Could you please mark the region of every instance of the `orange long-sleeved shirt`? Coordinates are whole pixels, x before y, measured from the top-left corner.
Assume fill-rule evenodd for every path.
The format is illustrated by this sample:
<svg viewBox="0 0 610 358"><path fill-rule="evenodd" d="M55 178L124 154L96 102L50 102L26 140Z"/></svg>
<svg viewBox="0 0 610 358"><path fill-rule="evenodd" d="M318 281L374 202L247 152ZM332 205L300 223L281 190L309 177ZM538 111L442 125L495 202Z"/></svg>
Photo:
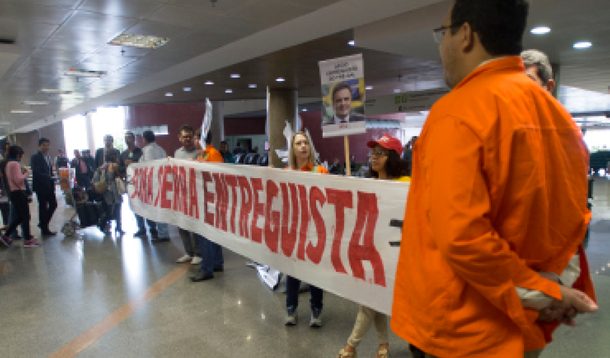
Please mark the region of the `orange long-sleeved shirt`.
<svg viewBox="0 0 610 358"><path fill-rule="evenodd" d="M587 207L587 177L588 153L579 130L566 110L550 95L524 74L524 67L520 57L509 57L488 63L476 69L447 95L435 104L414 149L412 181L406 210L401 249L396 278L391 327L399 336L428 353L441 357L461 358L522 357L524 351L542 348L556 325L537 324L537 311L522 308L515 286L537 290L557 299L561 298L558 285L537 275L539 271L562 272L582 242L591 215ZM585 268L581 276L581 288L594 298L589 272Z"/></svg>

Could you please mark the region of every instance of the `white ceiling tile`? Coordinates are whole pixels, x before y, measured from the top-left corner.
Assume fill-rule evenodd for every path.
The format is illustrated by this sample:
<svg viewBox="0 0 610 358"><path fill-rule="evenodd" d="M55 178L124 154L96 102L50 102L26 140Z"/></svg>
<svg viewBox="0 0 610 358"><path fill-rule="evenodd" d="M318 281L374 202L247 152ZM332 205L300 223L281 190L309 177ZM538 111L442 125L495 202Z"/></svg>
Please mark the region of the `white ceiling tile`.
<svg viewBox="0 0 610 358"><path fill-rule="evenodd" d="M219 15L203 12L193 8L185 8L168 5L166 5L147 18L147 19L159 22L187 28L194 30L198 30L204 28L210 22L219 19Z"/></svg>
<svg viewBox="0 0 610 358"><path fill-rule="evenodd" d="M155 11L160 6L162 6L162 2L158 1L143 1L133 0L129 1L121 0L86 0L79 8L79 10L117 16L137 18L141 18L146 16Z"/></svg>

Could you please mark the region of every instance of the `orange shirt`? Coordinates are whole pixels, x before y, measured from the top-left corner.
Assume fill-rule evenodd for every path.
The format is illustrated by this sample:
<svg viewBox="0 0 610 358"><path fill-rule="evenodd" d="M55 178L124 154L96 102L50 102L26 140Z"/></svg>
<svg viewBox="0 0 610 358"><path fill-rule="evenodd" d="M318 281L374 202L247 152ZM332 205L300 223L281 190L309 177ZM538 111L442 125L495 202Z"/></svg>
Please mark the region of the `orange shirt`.
<svg viewBox="0 0 610 358"><path fill-rule="evenodd" d="M320 165L314 167L313 165L309 164L307 164L300 169L300 171L305 171L314 172L322 174L329 174L329 172L327 169ZM283 169L287 170L293 170L290 166Z"/></svg>
<svg viewBox="0 0 610 358"><path fill-rule="evenodd" d="M199 161L210 162L224 163L223 157L222 156L219 151L217 151L211 144L206 147L206 149L195 159Z"/></svg>
<svg viewBox="0 0 610 358"><path fill-rule="evenodd" d="M541 271L561 273L581 246L591 214L587 208L587 176L588 152L580 131L560 103L525 75L522 60L516 56L490 62L476 69L448 94L434 105L413 152L413 172L404 223L402 244L396 276L391 327L401 337L426 352L440 357L467 358L522 357L524 352L544 347L556 325L537 324L537 311L523 308L514 287L536 290L560 299L559 285L537 275ZM583 250L579 250L583 261L581 279L575 285L595 298Z"/></svg>

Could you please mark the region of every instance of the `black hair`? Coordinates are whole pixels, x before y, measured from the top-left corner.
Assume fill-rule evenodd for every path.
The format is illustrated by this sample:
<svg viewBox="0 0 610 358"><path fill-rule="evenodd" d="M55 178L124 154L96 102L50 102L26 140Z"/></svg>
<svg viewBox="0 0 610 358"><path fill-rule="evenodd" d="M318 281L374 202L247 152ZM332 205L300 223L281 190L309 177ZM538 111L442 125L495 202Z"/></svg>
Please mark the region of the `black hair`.
<svg viewBox="0 0 610 358"><path fill-rule="evenodd" d="M385 170L387 174L388 178L393 179L399 178L407 175L407 162L401 159L399 154L394 150L388 150L388 158L385 164ZM378 172L372 170L371 166L369 166L369 176L372 178L379 178Z"/></svg>
<svg viewBox="0 0 610 358"><path fill-rule="evenodd" d="M18 156L24 154L24 153L23 149L19 146L15 145L13 145L9 147L8 151L8 155L7 155L9 159L17 159Z"/></svg>
<svg viewBox="0 0 610 358"><path fill-rule="evenodd" d="M221 144L226 144L228 147L228 143L225 141L220 141L222 142L219 144L223 145Z"/></svg>
<svg viewBox="0 0 610 358"><path fill-rule="evenodd" d="M334 103L334 98L336 93L342 90L347 89L349 89L348 90L350 94L350 99L352 96L351 86L348 84L344 82L340 82L333 88L332 95L332 100Z"/></svg>
<svg viewBox="0 0 610 358"><path fill-rule="evenodd" d="M526 26L529 9L529 2L526 0L456 0L452 11L451 18L452 34L458 33L460 25L465 23L469 23L473 31L477 33L481 43L485 50L492 56L507 55L513 55L517 56L523 51L522 38Z"/></svg>
<svg viewBox="0 0 610 358"><path fill-rule="evenodd" d="M179 135L181 135L183 131L186 132L193 132L193 127L189 125L182 125L179 130Z"/></svg>
<svg viewBox="0 0 610 358"><path fill-rule="evenodd" d="M210 145L212 142L212 132L208 132L207 137L206 135L205 141L206 145Z"/></svg>
<svg viewBox="0 0 610 358"><path fill-rule="evenodd" d="M46 142L46 143L50 143L49 139L43 137L41 138L40 138L38 142L40 144L38 144L39 146Z"/></svg>
<svg viewBox="0 0 610 358"><path fill-rule="evenodd" d="M142 135L145 140L150 143L155 142L155 133L150 130L145 130Z"/></svg>
<svg viewBox="0 0 610 358"><path fill-rule="evenodd" d="M105 161L110 163L114 163L117 161L118 157L116 152L111 150L109 150L105 155Z"/></svg>
<svg viewBox="0 0 610 358"><path fill-rule="evenodd" d="M130 136L135 137L135 134L133 132L129 131L127 131L126 133L125 131L125 136Z"/></svg>

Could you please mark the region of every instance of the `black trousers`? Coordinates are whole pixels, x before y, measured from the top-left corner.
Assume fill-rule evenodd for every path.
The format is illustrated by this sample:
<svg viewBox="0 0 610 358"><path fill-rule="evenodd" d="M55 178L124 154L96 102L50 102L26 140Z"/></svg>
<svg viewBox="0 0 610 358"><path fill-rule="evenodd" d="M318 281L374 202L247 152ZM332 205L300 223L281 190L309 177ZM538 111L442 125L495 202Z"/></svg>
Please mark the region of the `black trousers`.
<svg viewBox="0 0 610 358"><path fill-rule="evenodd" d="M9 236L16 229L18 225L22 224L22 233L24 240L29 240L31 235L30 232L30 215L28 199L25 191L12 191L9 197L14 206L16 212L16 216L7 229L4 235Z"/></svg>
<svg viewBox="0 0 610 358"><path fill-rule="evenodd" d="M9 225L9 218L10 208L10 204L7 200L7 202L1 202L0 205L0 210L3 222L3 225Z"/></svg>
<svg viewBox="0 0 610 358"><path fill-rule="evenodd" d="M299 279L287 275L286 300L286 307L289 308L291 307L296 309L298 306L299 291L301 282ZM323 290L315 286L311 285L309 287L311 296L310 303L310 307L313 309L323 309Z"/></svg>
<svg viewBox="0 0 610 358"><path fill-rule="evenodd" d="M57 207L57 203L54 190L48 192L44 192L40 191L36 192L37 197L39 204L39 226L42 231L49 231L49 224L54 213Z"/></svg>

